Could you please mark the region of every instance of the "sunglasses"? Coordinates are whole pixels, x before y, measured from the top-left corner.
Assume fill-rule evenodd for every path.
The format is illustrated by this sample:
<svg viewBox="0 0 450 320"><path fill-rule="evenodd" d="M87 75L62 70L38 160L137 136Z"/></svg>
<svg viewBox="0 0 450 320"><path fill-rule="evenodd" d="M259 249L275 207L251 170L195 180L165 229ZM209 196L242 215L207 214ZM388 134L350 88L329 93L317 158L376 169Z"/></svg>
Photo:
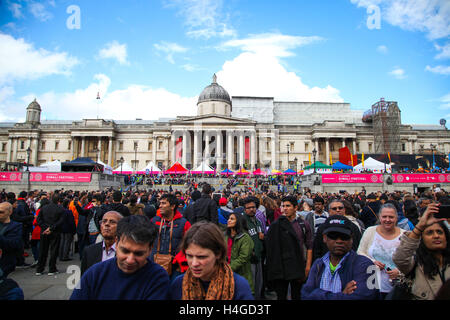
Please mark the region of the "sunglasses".
<svg viewBox="0 0 450 320"><path fill-rule="evenodd" d="M327 238L328 238L332 240L337 240L338 238L344 241L347 241L351 239L351 236L349 235L344 234L337 232L331 232L327 234L326 233Z"/></svg>

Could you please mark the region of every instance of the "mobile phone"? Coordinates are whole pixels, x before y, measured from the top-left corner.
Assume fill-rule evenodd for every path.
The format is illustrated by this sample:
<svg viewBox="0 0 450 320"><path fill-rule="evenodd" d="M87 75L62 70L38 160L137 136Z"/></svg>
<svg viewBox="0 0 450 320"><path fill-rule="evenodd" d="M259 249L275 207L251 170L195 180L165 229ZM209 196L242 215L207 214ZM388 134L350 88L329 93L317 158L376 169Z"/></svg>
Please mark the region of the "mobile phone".
<svg viewBox="0 0 450 320"><path fill-rule="evenodd" d="M387 267L386 269L387 271L391 271L391 268Z"/></svg>
<svg viewBox="0 0 450 320"><path fill-rule="evenodd" d="M450 217L450 205L448 204L441 204L439 207L439 212L434 214L434 217L437 218L445 218L449 219Z"/></svg>

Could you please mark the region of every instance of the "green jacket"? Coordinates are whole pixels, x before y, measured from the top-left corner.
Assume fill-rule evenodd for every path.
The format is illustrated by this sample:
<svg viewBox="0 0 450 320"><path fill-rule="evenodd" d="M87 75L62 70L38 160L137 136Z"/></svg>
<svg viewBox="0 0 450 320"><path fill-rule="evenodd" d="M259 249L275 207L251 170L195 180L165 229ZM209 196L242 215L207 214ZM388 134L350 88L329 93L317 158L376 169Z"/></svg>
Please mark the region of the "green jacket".
<svg viewBox="0 0 450 320"><path fill-rule="evenodd" d="M251 263L250 261L252 254L254 246L253 240L251 238L248 233L244 232L239 234L234 237L231 250L231 254L230 265L232 270L238 274L244 277L248 282L251 288L254 294L254 289L253 278L251 268ZM227 236L227 244L229 238Z"/></svg>

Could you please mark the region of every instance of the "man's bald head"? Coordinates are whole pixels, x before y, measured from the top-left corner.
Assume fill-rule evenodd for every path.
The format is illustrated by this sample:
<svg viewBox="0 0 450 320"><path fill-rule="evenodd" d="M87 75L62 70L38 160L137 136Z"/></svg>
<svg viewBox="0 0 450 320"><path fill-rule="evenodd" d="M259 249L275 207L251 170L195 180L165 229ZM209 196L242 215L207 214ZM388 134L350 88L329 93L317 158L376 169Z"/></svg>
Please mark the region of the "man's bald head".
<svg viewBox="0 0 450 320"><path fill-rule="evenodd" d="M3 223L9 223L10 221L10 217L13 211L13 206L8 202L4 202L0 203L0 222Z"/></svg>

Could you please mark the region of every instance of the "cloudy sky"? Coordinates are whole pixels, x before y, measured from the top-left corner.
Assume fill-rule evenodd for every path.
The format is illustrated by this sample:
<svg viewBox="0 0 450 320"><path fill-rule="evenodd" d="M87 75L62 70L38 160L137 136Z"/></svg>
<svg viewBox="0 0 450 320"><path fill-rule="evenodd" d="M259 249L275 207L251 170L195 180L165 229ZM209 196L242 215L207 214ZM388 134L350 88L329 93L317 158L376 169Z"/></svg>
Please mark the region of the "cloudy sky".
<svg viewBox="0 0 450 320"><path fill-rule="evenodd" d="M450 0L283 0L277 1L217 0L104 0L66 1L0 0L0 122L24 121L26 107L35 97L42 107L42 120L76 120L88 118L123 119L141 118L149 120L196 114L196 101L203 88L211 83L212 75L216 73L220 84L232 95L269 96L281 101L325 101L350 103L352 109L367 110L382 97L398 102L402 113L402 122L410 124L438 124L441 117L450 121Z"/></svg>

